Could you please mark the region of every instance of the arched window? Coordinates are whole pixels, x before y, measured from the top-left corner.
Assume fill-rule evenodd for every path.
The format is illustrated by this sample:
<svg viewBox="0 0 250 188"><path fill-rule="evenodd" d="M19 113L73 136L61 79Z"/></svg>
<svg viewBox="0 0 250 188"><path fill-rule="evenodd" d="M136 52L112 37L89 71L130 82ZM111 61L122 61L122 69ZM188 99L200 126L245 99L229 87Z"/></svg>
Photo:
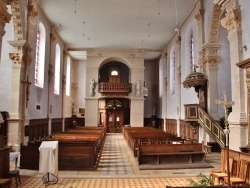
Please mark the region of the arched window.
<svg viewBox="0 0 250 188"><path fill-rule="evenodd" d="M170 58L170 94L173 95L175 94L175 78L176 62L176 56L174 47L171 51Z"/></svg>
<svg viewBox="0 0 250 188"><path fill-rule="evenodd" d="M191 62L190 64L191 68L190 66L191 73L194 68L195 63L194 60L194 44L193 31L191 31L190 40L190 62Z"/></svg>
<svg viewBox="0 0 250 188"><path fill-rule="evenodd" d="M71 78L70 80L71 73L70 75L71 69L71 62L69 57L67 57L67 65L66 80L66 95L69 96L70 94L70 84Z"/></svg>
<svg viewBox="0 0 250 188"><path fill-rule="evenodd" d="M163 58L161 58L159 64L159 95L160 97L163 96L164 81L164 68L163 64L164 62Z"/></svg>
<svg viewBox="0 0 250 188"><path fill-rule="evenodd" d="M111 73L111 75L118 75L118 71L116 70L112 70Z"/></svg>
<svg viewBox="0 0 250 188"><path fill-rule="evenodd" d="M42 23L39 23L37 34L36 49L35 69L35 85L39 87L43 88L44 84L44 74L45 56L45 48L46 34L44 26Z"/></svg>
<svg viewBox="0 0 250 188"><path fill-rule="evenodd" d="M61 55L60 51L60 47L57 43L56 45L55 58L55 69L54 73L55 71L54 76L54 93L58 95L59 95L60 81L60 55Z"/></svg>

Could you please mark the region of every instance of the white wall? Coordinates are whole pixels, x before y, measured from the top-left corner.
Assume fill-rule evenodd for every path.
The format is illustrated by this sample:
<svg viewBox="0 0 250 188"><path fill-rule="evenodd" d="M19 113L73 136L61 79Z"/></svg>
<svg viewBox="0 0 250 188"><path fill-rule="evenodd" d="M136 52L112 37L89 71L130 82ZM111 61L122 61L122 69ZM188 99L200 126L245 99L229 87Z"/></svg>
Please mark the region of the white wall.
<svg viewBox="0 0 250 188"><path fill-rule="evenodd" d="M9 56L9 54L11 51L12 53L14 48L7 42L14 39L14 33L13 22L12 18L9 24L8 22L5 26L5 30L6 32L2 39L1 59L0 64L0 111L9 111L10 100L11 82L10 78L12 78L12 61ZM8 12L11 13L11 10L9 5L8 8Z"/></svg>

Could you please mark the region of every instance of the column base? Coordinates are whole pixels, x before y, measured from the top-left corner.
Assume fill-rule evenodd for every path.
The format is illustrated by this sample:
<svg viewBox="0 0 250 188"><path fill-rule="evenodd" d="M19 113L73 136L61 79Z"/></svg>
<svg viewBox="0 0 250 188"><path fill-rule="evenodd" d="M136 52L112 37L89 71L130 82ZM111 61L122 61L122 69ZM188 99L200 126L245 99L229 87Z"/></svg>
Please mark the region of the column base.
<svg viewBox="0 0 250 188"><path fill-rule="evenodd" d="M240 125L241 124L235 125L231 125L230 123L229 128L230 132L229 137L229 148L236 151L240 151L240 147L247 145L248 141L247 134L247 128L246 124Z"/></svg>
<svg viewBox="0 0 250 188"><path fill-rule="evenodd" d="M230 125L240 125L247 124L247 116L245 112L232 112L229 114L228 121Z"/></svg>

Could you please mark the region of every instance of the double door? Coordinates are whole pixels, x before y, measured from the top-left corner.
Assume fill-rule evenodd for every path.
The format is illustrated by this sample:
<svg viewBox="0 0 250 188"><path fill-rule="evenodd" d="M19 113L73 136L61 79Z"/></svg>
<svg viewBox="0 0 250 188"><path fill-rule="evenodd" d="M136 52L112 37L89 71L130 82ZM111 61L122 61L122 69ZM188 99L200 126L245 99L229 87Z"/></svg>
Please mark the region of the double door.
<svg viewBox="0 0 250 188"><path fill-rule="evenodd" d="M106 129L107 127L107 132L112 133L120 133L122 132L122 128L124 125L124 118L123 111L119 111L112 110L108 111L107 112L107 117L106 115L107 120L106 123L107 121Z"/></svg>

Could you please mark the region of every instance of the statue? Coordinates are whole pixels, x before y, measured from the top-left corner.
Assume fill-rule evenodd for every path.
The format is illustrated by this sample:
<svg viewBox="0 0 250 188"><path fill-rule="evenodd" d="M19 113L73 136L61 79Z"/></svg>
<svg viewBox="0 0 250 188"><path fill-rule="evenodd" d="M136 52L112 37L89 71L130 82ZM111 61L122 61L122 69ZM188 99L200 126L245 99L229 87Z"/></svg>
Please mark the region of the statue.
<svg viewBox="0 0 250 188"><path fill-rule="evenodd" d="M141 85L140 80L137 80L136 83L136 97L140 97L141 95Z"/></svg>
<svg viewBox="0 0 250 188"><path fill-rule="evenodd" d="M93 78L91 79L89 85L90 83L90 87L89 94L91 97L94 96L95 82L95 80Z"/></svg>

